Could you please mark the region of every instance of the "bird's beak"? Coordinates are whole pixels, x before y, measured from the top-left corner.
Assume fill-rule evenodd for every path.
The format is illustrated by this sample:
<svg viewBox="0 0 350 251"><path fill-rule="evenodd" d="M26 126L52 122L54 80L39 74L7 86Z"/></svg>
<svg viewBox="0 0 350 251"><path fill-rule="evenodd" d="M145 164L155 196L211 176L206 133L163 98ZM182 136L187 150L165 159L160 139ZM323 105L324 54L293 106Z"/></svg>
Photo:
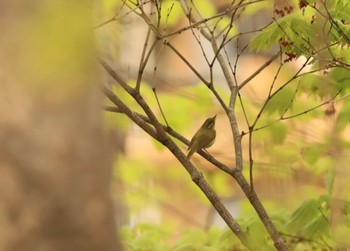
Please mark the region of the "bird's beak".
<svg viewBox="0 0 350 251"><path fill-rule="evenodd" d="M215 120L217 115L216 115L212 118Z"/></svg>

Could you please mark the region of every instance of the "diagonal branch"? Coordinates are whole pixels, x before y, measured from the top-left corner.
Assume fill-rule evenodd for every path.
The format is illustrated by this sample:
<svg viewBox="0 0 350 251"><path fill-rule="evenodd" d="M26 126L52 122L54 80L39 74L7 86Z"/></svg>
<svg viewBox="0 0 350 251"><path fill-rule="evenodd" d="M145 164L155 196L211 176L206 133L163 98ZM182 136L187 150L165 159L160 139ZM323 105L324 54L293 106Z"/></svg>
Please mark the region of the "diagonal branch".
<svg viewBox="0 0 350 251"><path fill-rule="evenodd" d="M156 128L156 130L143 120L134 112L129 109L112 91L105 87L102 88L103 93L117 106L120 111L124 113L141 128L151 136L169 149L179 161L189 174L193 182L201 189L218 213L243 244L253 250L255 249L254 245L248 234L242 231L240 226L221 202L219 198L207 182L203 176L170 137L166 134L164 129L153 114L141 95L132 88L126 84L116 71L112 70L106 62L102 59L98 58L99 61L106 70L137 102L145 112L148 118Z"/></svg>
<svg viewBox="0 0 350 251"><path fill-rule="evenodd" d="M202 150L198 152L198 153L207 160L215 166L217 167L226 173L232 175L233 171L236 168L231 168L225 165L212 156L207 153L206 151ZM190 141L169 126L161 125L163 128L163 130L173 137L180 141L189 147ZM124 113L120 108L116 107L109 106L105 106L102 108L106 111L117 113ZM135 112L132 112L135 114L147 123L151 125L151 122L148 117L139 113Z"/></svg>

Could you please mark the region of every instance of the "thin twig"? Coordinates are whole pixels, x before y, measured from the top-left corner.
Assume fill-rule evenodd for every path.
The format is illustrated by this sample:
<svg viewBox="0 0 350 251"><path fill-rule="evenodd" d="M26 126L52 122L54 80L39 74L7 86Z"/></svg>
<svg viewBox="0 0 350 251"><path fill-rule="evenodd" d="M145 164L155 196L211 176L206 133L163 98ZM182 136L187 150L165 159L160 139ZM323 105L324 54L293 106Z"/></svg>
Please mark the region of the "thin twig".
<svg viewBox="0 0 350 251"><path fill-rule="evenodd" d="M221 97L217 92L212 83L212 82L207 81L193 66L170 42L163 40L163 43L171 49L172 49L175 54L187 65L198 78L211 90L215 97L218 101L227 114L228 111L228 107L227 106Z"/></svg>
<svg viewBox="0 0 350 251"><path fill-rule="evenodd" d="M292 105L293 104L299 89L301 81L301 79L300 77L296 88L295 89L293 96L290 101L288 105L286 107L283 113L282 112L282 117L284 116Z"/></svg>
<svg viewBox="0 0 350 251"><path fill-rule="evenodd" d="M143 73L151 54L156 45L158 40L154 41L154 42L149 51L145 59L145 57L147 49L147 47L151 37L151 26L147 26L149 27L147 33L145 40L144 44L143 42L143 47L142 54L140 59L139 70L137 77L136 85L136 89L139 91L140 89L142 77ZM154 19L155 8L155 4L152 0L151 2L150 18L150 24L153 25Z"/></svg>
<svg viewBox="0 0 350 251"><path fill-rule="evenodd" d="M123 3L121 8L121 10L124 5L128 6L130 10L126 13L123 15L119 17L117 17L118 15L118 13L115 14L114 17L111 18L103 22L102 23L95 26L94 27L93 29L97 29L111 22L116 21L125 17L132 13L136 13L136 10L140 8L141 6L146 4L151 1L146 1L142 3L143 4L137 6L133 8L129 6L126 2L127 1L123 1Z"/></svg>
<svg viewBox="0 0 350 251"><path fill-rule="evenodd" d="M324 102L313 107L293 115L287 116L282 116L278 119L268 124L253 129L254 132L257 131L261 130L270 126L272 126L271 125L283 120L287 120L293 118L306 114L321 107L330 103L332 103L342 99L350 95L350 94L348 94L337 99L335 98L341 93L342 89L340 89L334 96Z"/></svg>
<svg viewBox="0 0 350 251"><path fill-rule="evenodd" d="M249 5L253 3L256 3L261 2L266 0L256 0L258 1L254 1L247 3L243 4L240 6L236 5L231 8L232 9L227 9L226 11L222 12L207 18L203 18L202 20L197 20L199 21L194 22L189 26L187 26L176 31L166 34L163 35L162 38L166 38L169 37L182 33L187 30L195 27L199 27L202 24L204 24L211 20L224 16L237 9L243 7L241 6ZM180 4L185 4L184 2L180 1ZM187 8L188 11L187 5L183 7L186 8Z"/></svg>
<svg viewBox="0 0 350 251"><path fill-rule="evenodd" d="M149 28L147 32L147 33L144 44L140 61L139 67L139 71L137 77L136 85L136 89L139 91L144 70L150 57L150 56L158 41L159 40L154 41L152 45L147 54L146 59L145 56L146 52L149 40L150 40L151 29Z"/></svg>
<svg viewBox="0 0 350 251"><path fill-rule="evenodd" d="M253 138L252 140L253 134L250 126L249 131L249 145L248 149L249 153L249 170L250 186L252 190L254 190L253 173L253 162L254 164L252 149L252 144Z"/></svg>
<svg viewBox="0 0 350 251"><path fill-rule="evenodd" d="M332 103L336 101L336 97L341 93L342 89L340 89L335 95L326 101L318 105L304 111L293 115L287 116L281 116L280 120L285 120L293 118L310 112L314 110L327 104ZM342 96L341 98L343 98Z"/></svg>
<svg viewBox="0 0 350 251"><path fill-rule="evenodd" d="M165 116L162 108L160 104L156 90L155 86L154 88L153 86L152 90L155 96L159 109L166 124L168 128L169 126L168 122Z"/></svg>
<svg viewBox="0 0 350 251"><path fill-rule="evenodd" d="M252 125L252 130L255 130L255 127L258 121L261 117L261 116L271 99L281 91L293 81L301 76L301 74L299 75L300 72L305 68L308 63L310 59L311 58L307 58L303 65L299 68L297 72L286 82L281 86L273 93L272 94L272 90L278 75L281 69L284 64L281 62L273 81L270 87L270 88L267 99L266 100L262 106L258 114L257 115L255 120Z"/></svg>
<svg viewBox="0 0 350 251"><path fill-rule="evenodd" d="M274 55L267 61L261 66L252 74L245 80L239 85L239 89L241 89L247 84L255 77L261 72L268 66L276 59L280 56L281 52L279 51Z"/></svg>

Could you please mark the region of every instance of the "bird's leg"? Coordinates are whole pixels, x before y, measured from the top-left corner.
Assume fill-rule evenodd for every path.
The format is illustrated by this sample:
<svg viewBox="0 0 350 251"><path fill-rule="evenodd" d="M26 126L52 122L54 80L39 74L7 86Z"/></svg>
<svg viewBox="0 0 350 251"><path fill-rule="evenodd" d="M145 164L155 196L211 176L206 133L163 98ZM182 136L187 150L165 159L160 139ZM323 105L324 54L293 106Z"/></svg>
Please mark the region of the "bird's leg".
<svg viewBox="0 0 350 251"><path fill-rule="evenodd" d="M207 153L210 157L212 155L206 150L208 149L203 149L203 151Z"/></svg>

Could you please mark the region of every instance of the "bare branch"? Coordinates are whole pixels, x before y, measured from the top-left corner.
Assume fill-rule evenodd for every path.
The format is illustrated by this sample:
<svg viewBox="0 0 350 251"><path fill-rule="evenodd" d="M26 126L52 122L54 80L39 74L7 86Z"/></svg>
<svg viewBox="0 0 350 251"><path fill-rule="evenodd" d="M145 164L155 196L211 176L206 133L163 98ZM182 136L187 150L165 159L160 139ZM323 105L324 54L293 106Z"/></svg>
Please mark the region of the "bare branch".
<svg viewBox="0 0 350 251"><path fill-rule="evenodd" d="M160 104L156 90L156 88L152 88L152 90L155 96L159 109L165 122L167 126L168 128L169 126L169 125L165 116L162 108Z"/></svg>

